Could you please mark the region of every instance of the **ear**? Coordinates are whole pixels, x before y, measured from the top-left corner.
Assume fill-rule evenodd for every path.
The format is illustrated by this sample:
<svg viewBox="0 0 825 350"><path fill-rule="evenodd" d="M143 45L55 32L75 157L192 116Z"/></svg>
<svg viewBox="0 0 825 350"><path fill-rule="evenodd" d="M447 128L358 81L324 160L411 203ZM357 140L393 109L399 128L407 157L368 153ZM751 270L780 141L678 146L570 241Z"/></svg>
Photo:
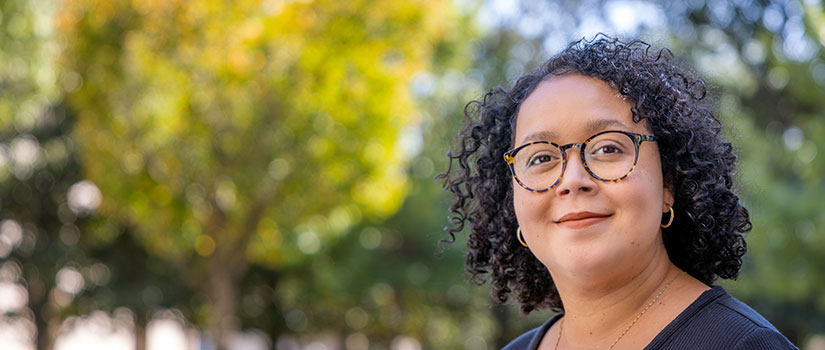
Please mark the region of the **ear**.
<svg viewBox="0 0 825 350"><path fill-rule="evenodd" d="M662 212L665 213L669 211L669 209L673 207L675 201L673 191L672 185L665 183L663 190L663 203Z"/></svg>

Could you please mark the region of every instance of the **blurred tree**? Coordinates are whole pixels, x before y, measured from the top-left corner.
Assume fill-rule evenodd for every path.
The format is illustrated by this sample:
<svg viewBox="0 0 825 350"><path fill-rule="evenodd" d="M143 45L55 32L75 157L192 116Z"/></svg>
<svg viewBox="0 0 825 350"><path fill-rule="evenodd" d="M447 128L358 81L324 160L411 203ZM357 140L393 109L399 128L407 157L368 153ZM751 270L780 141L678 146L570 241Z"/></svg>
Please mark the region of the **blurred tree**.
<svg viewBox="0 0 825 350"><path fill-rule="evenodd" d="M413 157L406 167L409 180L409 191L400 209L390 217L366 219L350 228L347 234L322 246L311 263L291 266L278 271L277 275L253 265L244 280L243 295L240 299L240 313L245 327L269 330L269 334L279 334L278 343L283 344L293 340L305 344L323 340L333 347L360 348L390 348L403 341L417 341L423 348L460 349L471 343L471 348L480 348L496 334L495 320L491 318L485 293L480 289L473 290L461 280L461 262L465 253L460 243L443 254L437 254L436 242L442 238L446 204L442 191L433 179L446 140L453 135L453 125L464 116L461 112L466 99L479 92L478 82L463 75L473 54L471 41L475 34L470 15L474 9L463 9L451 28L451 42L443 42L435 48L429 69L417 72L411 79L410 87L415 97L420 124L408 130L402 140L404 147ZM264 311L270 304L284 314Z"/></svg>
<svg viewBox="0 0 825 350"><path fill-rule="evenodd" d="M60 92L54 59L56 53L50 20L54 4L47 1L35 3L23 0L10 0L0 3L0 263L12 283L26 287L26 309L14 310L9 316L25 319L37 329L37 338L32 341L41 349L51 348L51 341L60 324L60 311L71 299L71 294L59 288L56 277L59 271L72 271L80 254L72 248L77 242L77 228L74 224L76 217L67 204L68 188L79 179L77 164L72 154L72 141L67 137L68 127L64 110L57 105ZM2 315L4 326L7 315Z"/></svg>
<svg viewBox="0 0 825 350"><path fill-rule="evenodd" d="M186 306L179 296L181 288L175 277L169 279L168 270L158 264L146 264L145 252L121 234L102 241L83 233L86 226L96 223L95 213L99 192L92 182L84 181L71 135L75 117L62 104L62 93L76 90L82 84L78 75L59 71L52 22L56 3L49 1L36 2L11 0L0 4L0 259L4 277L12 277L12 282L25 286L27 309L15 310L10 316L31 322L37 337L31 341L39 349L51 349L62 321L68 316L99 310L113 311L117 306L126 306L135 311L137 331L145 324L148 312L159 307ZM147 302L147 288L155 288L160 283L166 296L157 303ZM133 272L134 263L139 263L145 268ZM26 338L29 329L21 329L20 336Z"/></svg>
<svg viewBox="0 0 825 350"><path fill-rule="evenodd" d="M479 74L471 78L464 73L471 63L464 58L472 56L471 33L466 33L467 41L443 48L451 51L438 54L432 70L419 72L412 80L412 88L420 107L421 127L405 142L418 153L409 164L410 190L400 210L386 220L366 220L352 229L353 233L321 250L317 259L282 278L276 292L265 287L271 283L260 282L264 274L250 273L251 282L260 285L243 298L253 305L275 293L287 317L283 327L306 344L317 340L318 334L324 334L338 342L337 346L352 348L388 348L395 344L413 339L424 348L455 349L493 347L506 324L497 324L484 289L475 289L461 279L462 261L466 252L460 242L444 246L446 251L439 253L435 243L446 236L442 230L448 204L439 185L432 180L436 171L442 167L445 142L450 139L462 117L463 105L480 92ZM254 318L255 326L265 329L272 316L263 314ZM458 27L470 32L471 23L463 23ZM253 312L258 308L248 307Z"/></svg>
<svg viewBox="0 0 825 350"><path fill-rule="evenodd" d="M118 219L126 220L152 255L171 264L186 283L210 298L195 310L194 321L210 325L216 344L226 348L227 334L238 327L239 282L252 263L275 271L311 262L322 247L363 218L380 218L396 211L409 185L404 172L409 155L400 141L419 122L407 88L413 73L426 69L434 50L451 38L451 12L447 3L343 2L284 3L275 1L169 1L165 2L77 0L65 2L58 16L66 75L80 77L80 88L67 98L78 119L75 135L87 175L104 193L100 213L113 219L96 227L97 236L115 235Z"/></svg>

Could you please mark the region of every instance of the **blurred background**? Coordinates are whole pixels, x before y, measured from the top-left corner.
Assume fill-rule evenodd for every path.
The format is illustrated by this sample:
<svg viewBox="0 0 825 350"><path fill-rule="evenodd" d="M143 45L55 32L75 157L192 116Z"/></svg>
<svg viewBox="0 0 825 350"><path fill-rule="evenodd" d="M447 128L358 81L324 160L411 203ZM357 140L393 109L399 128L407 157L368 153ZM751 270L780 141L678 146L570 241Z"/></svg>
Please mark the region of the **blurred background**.
<svg viewBox="0 0 825 350"><path fill-rule="evenodd" d="M495 349L553 315L548 310L521 316L516 304L494 305L487 287L472 287L463 271L464 237L440 246L450 200L432 178L446 168L445 153L463 117L463 105L497 84L506 84L573 41L603 31L668 47L711 84L727 134L741 155L737 187L754 220L744 267L739 281L720 283L734 295L754 307L802 349L825 349L825 210L821 209L825 186L825 9L822 0L554 1L457 0L431 1L241 0L1 0L0 5L0 349Z"/></svg>

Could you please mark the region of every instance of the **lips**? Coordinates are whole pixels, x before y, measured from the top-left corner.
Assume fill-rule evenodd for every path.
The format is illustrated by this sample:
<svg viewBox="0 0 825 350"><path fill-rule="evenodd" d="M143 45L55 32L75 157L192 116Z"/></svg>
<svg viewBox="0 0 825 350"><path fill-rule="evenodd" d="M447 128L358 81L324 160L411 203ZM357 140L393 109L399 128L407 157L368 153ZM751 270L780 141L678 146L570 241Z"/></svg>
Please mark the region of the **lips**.
<svg viewBox="0 0 825 350"><path fill-rule="evenodd" d="M574 221L589 219L605 218L610 216L610 214L605 214L589 212L579 212L569 213L554 221L556 224L560 223Z"/></svg>

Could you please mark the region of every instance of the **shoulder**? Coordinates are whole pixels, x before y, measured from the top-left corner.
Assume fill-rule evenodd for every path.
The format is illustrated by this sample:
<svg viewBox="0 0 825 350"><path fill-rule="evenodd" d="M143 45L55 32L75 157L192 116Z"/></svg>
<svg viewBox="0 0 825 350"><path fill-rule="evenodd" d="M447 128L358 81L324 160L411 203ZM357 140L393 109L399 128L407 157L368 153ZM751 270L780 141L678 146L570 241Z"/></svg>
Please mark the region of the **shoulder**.
<svg viewBox="0 0 825 350"><path fill-rule="evenodd" d="M756 328L740 339L740 340L732 349L767 349L798 349L791 342L775 329L763 328Z"/></svg>
<svg viewBox="0 0 825 350"><path fill-rule="evenodd" d="M521 335L502 348L502 350L513 350L536 349L547 330L563 315L557 314L551 318L542 325L531 330Z"/></svg>
<svg viewBox="0 0 825 350"><path fill-rule="evenodd" d="M502 348L502 350L516 350L531 349L530 345L533 341L534 338L538 337L539 331L541 327L537 327L521 335Z"/></svg>
<svg viewBox="0 0 825 350"><path fill-rule="evenodd" d="M647 348L652 349L669 349L692 348L715 349L797 349L773 325L757 312L745 304L731 296L720 287L716 286L704 293L657 336Z"/></svg>
<svg viewBox="0 0 825 350"><path fill-rule="evenodd" d="M741 323L744 326L750 326L777 330L770 322L757 312L747 305L722 290L724 292L718 300L715 305L711 305L710 308L713 312L709 315L715 315L724 318L728 318L737 323ZM715 287L720 289L722 287Z"/></svg>
<svg viewBox="0 0 825 350"><path fill-rule="evenodd" d="M732 324L736 325L741 330L742 334L737 343L733 348L736 349L795 349L797 348L781 334L770 322L757 312L747 305L726 293L724 297L719 299L719 304L729 310L730 316L726 317L733 320Z"/></svg>

